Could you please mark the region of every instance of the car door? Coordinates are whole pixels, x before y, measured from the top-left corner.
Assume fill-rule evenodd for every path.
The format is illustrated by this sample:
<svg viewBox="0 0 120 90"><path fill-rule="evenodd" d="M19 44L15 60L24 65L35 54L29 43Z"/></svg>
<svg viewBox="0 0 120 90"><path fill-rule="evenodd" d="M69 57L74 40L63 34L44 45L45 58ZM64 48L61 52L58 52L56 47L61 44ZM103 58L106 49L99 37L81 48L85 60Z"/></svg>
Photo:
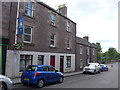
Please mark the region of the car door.
<svg viewBox="0 0 120 90"><path fill-rule="evenodd" d="M43 66L42 69L42 78L43 76L45 80L48 84L51 80L51 74L49 70L49 67L47 66Z"/></svg>
<svg viewBox="0 0 120 90"><path fill-rule="evenodd" d="M52 66L50 66L49 69L50 73L51 81L54 82L58 80L59 76L54 67Z"/></svg>

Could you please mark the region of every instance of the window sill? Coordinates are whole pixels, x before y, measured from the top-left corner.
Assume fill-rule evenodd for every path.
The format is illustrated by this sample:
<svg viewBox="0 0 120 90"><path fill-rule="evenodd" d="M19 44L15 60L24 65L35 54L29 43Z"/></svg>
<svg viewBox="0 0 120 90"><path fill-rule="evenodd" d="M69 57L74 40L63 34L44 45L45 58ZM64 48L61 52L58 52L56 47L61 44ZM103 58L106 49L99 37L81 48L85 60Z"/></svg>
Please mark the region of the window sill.
<svg viewBox="0 0 120 90"><path fill-rule="evenodd" d="M56 48L56 46L51 45L48 47L52 48Z"/></svg>
<svg viewBox="0 0 120 90"><path fill-rule="evenodd" d="M50 23L50 26L52 26L56 28L57 28L56 24L54 24Z"/></svg>
<svg viewBox="0 0 120 90"><path fill-rule="evenodd" d="M66 67L66 69L71 69L71 67Z"/></svg>
<svg viewBox="0 0 120 90"><path fill-rule="evenodd" d="M66 29L66 32L71 33L71 31L67 31Z"/></svg>
<svg viewBox="0 0 120 90"><path fill-rule="evenodd" d="M34 46L35 44L34 43L30 43L24 42L24 45L30 46Z"/></svg>
<svg viewBox="0 0 120 90"><path fill-rule="evenodd" d="M66 50L71 50L71 48L66 48Z"/></svg>
<svg viewBox="0 0 120 90"><path fill-rule="evenodd" d="M35 18L34 16L30 16L25 14L23 15L32 19L36 19Z"/></svg>

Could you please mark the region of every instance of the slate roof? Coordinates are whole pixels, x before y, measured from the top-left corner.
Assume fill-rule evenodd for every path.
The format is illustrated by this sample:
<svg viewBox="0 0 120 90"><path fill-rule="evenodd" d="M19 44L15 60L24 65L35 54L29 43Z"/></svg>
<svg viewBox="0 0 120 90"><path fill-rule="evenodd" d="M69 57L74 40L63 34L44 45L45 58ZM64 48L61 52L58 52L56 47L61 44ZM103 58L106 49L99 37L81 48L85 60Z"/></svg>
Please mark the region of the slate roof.
<svg viewBox="0 0 120 90"><path fill-rule="evenodd" d="M96 48L96 46L89 42L84 38L76 37L76 43L79 44L85 45L91 47Z"/></svg>
<svg viewBox="0 0 120 90"><path fill-rule="evenodd" d="M88 46L91 46L91 43L86 40L86 39L78 37L76 37L76 43Z"/></svg>
<svg viewBox="0 0 120 90"><path fill-rule="evenodd" d="M64 15L63 15L53 8L41 1L37 0L35 0L36 2L40 4L49 9L53 11L59 15L63 17L64 17L64 18L69 20L75 24L77 24L66 16Z"/></svg>

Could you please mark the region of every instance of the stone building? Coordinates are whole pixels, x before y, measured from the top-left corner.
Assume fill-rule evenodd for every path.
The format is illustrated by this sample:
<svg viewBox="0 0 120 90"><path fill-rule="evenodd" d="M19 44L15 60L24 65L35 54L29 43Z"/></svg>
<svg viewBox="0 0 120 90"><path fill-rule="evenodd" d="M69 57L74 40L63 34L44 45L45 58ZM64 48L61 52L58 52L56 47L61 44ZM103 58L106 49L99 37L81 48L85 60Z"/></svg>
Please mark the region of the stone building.
<svg viewBox="0 0 120 90"><path fill-rule="evenodd" d="M21 2L18 4L17 2L4 2L2 3L3 17L3 22L2 20L3 28L2 27L3 34L2 32L2 37L6 36L8 40L8 44L6 52L6 72L4 73L10 77L16 77L20 76L21 72L29 65L34 64L38 65L45 64L52 65L58 70L62 72L70 72L75 71L75 51L76 23L67 17L67 7L64 5L60 5L58 9L56 10L47 5L42 2ZM15 17L18 17L18 21L19 23L16 22L17 18ZM17 8L18 6L19 5L19 8ZM17 26L18 30L16 28Z"/></svg>
<svg viewBox="0 0 120 90"><path fill-rule="evenodd" d="M96 49L96 47L89 42L89 38L90 37L86 36L82 38L78 37L76 37L76 58L74 59L76 59L75 63L76 61L75 66L76 69L74 70L78 71L82 70L84 66L85 66L89 63L92 62L96 62L97 58Z"/></svg>

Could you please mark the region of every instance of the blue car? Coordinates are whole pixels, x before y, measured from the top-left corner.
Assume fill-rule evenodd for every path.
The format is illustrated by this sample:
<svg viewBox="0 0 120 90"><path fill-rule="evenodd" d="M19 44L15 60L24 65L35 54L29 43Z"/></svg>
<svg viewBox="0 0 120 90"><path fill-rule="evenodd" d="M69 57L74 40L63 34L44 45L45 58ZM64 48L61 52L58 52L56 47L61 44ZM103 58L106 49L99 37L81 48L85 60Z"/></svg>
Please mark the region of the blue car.
<svg viewBox="0 0 120 90"><path fill-rule="evenodd" d="M108 71L108 67L104 64L100 64L100 70L103 71Z"/></svg>
<svg viewBox="0 0 120 90"><path fill-rule="evenodd" d="M49 83L58 82L62 83L64 78L63 74L60 72L57 71L59 70L56 70L53 66L49 65L30 65L26 68L25 72L24 70L21 76L21 82L24 84L31 84L36 85L36 86L41 88L42 87L46 84Z"/></svg>

